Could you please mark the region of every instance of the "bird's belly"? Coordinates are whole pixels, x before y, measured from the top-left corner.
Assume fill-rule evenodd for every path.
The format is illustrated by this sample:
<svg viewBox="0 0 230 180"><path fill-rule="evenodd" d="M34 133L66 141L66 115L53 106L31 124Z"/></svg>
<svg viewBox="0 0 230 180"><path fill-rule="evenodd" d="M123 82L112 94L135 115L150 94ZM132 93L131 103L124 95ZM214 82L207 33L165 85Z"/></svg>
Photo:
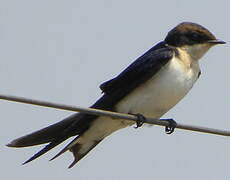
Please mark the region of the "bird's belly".
<svg viewBox="0 0 230 180"><path fill-rule="evenodd" d="M140 113L146 116L157 118L161 117L165 113L180 101L188 92L190 90L197 79L199 71L198 69L194 71L193 69L186 69L176 60L172 61L168 64L159 72L152 78L137 88L130 94L123 99L117 104L116 108L118 112L129 113Z"/></svg>
<svg viewBox="0 0 230 180"><path fill-rule="evenodd" d="M181 64L176 60L171 60L165 67L152 78L142 85L134 90L128 95L119 102L115 107L116 111L126 113L140 113L146 116L146 117L159 118L170 109L180 101L188 92L190 90L197 79L199 71L199 66L195 69L187 69L183 68ZM112 118L100 116L97 119L89 129L83 134L79 140L82 144L86 141L89 142L86 148L92 144L96 140L100 140L117 130L128 126L134 124L134 121L122 120L113 120Z"/></svg>

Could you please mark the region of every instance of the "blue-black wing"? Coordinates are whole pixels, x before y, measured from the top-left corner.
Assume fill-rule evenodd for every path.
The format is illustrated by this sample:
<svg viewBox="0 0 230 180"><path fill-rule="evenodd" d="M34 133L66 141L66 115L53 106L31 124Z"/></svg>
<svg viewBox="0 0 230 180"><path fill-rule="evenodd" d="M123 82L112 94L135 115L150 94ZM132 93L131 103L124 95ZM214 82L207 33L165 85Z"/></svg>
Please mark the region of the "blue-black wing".
<svg viewBox="0 0 230 180"><path fill-rule="evenodd" d="M119 101L134 89L144 83L149 79L155 75L164 65L168 63L171 58L172 58L175 51L172 47L168 47L165 43L166 42L161 42L149 50L135 61L127 68L116 77L102 84L100 87L104 94L104 95L105 96L98 100L95 105L98 104L99 108L102 103L111 108Z"/></svg>

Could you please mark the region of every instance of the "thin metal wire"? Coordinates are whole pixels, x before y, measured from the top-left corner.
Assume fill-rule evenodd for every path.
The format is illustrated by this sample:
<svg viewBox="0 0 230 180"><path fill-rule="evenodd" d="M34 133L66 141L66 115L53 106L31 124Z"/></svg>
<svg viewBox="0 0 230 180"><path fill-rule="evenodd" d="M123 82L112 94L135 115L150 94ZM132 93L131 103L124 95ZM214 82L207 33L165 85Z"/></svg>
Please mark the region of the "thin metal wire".
<svg viewBox="0 0 230 180"><path fill-rule="evenodd" d="M108 111L98 109L90 108L85 108L81 107L55 103L44 101L38 100L22 97L7 95L1 95L0 93L0 99L10 101L28 104L58 109L64 110L77 112L81 112L94 115L105 116L113 117L115 119L113 120L121 119L125 119L133 121L137 121L137 117L133 115ZM230 138L230 131L217 129L199 126L189 125L178 123L177 124L176 128L181 129L206 133L224 136L229 136ZM168 126L170 125L168 121L163 121L167 119L157 119L146 117L146 119L145 123L157 125L162 126Z"/></svg>

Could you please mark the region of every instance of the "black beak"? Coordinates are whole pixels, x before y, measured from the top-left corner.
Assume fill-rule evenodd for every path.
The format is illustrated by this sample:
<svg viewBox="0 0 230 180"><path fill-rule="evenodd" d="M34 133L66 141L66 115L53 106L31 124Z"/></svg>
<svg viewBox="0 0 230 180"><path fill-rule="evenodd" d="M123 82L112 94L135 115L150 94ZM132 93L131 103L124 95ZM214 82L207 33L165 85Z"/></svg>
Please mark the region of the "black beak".
<svg viewBox="0 0 230 180"><path fill-rule="evenodd" d="M209 40L208 43L213 44L226 44L226 42L221 40L216 39L214 40Z"/></svg>

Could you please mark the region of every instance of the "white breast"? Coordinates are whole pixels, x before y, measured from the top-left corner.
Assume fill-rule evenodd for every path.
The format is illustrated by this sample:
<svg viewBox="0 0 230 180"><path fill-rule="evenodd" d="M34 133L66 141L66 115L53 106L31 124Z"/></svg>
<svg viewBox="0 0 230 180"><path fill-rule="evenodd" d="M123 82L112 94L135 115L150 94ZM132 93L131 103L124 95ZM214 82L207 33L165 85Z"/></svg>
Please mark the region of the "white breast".
<svg viewBox="0 0 230 180"><path fill-rule="evenodd" d="M140 113L154 118L158 118L160 117L180 101L189 91L192 87L196 80L197 80L199 71L200 71L199 66L197 60L190 66L185 65L180 59L174 57L171 61L160 70L154 77L149 80L144 84L136 89L129 95L124 98L116 107L119 112L130 113Z"/></svg>

